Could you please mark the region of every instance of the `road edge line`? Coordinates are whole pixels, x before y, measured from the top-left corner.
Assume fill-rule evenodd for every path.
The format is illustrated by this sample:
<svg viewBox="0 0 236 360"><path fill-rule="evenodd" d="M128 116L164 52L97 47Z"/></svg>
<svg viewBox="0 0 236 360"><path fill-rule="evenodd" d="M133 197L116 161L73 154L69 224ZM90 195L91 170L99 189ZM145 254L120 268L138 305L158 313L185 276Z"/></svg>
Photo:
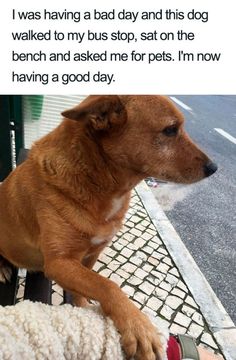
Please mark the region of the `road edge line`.
<svg viewBox="0 0 236 360"><path fill-rule="evenodd" d="M182 276L199 307L208 324L213 335L221 348L223 353L227 360L234 360L236 351L236 330L235 325L203 274L184 244L159 204L154 195L145 182L143 180L136 188L137 192L141 199L160 236L179 270Z"/></svg>

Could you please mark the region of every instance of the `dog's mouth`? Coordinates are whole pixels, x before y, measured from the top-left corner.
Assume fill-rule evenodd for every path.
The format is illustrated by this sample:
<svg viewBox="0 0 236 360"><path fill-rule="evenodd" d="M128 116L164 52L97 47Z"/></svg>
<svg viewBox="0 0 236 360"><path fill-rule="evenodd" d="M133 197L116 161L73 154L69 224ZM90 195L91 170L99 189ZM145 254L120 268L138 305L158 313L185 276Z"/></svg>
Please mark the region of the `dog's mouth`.
<svg viewBox="0 0 236 360"><path fill-rule="evenodd" d="M211 161L209 161L201 167L198 171L194 171L194 169L192 168L187 168L182 172L171 174L167 173L169 172L164 172L155 176L146 177L146 181L148 185L152 187L156 187L160 184L171 183L187 184L191 184L205 179L205 178L209 177L214 174L217 170L218 168L217 164Z"/></svg>

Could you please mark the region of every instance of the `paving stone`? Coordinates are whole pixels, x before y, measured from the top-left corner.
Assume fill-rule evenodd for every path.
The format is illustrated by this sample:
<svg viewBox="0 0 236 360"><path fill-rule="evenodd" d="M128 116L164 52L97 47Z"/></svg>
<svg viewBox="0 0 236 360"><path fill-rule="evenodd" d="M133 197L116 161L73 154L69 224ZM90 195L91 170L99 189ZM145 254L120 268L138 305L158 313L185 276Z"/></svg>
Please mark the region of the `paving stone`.
<svg viewBox="0 0 236 360"><path fill-rule="evenodd" d="M163 243L162 241L158 236L154 235L152 239L147 243L151 243L150 242L155 244L155 248L153 249L157 250L161 245L162 247Z"/></svg>
<svg viewBox="0 0 236 360"><path fill-rule="evenodd" d="M204 323L203 318L201 314L197 312L195 312L192 317L192 318L195 322L201 326L204 326Z"/></svg>
<svg viewBox="0 0 236 360"><path fill-rule="evenodd" d="M130 277L130 274L120 268L121 269L119 269L115 272L122 277L122 278L127 279Z"/></svg>
<svg viewBox="0 0 236 360"><path fill-rule="evenodd" d="M183 300L175 296L169 295L166 299L165 303L168 305L173 309L177 309L183 302Z"/></svg>
<svg viewBox="0 0 236 360"><path fill-rule="evenodd" d="M116 251L115 251L109 247L107 247L106 249L105 247L104 253L107 255L111 257L113 257L117 254Z"/></svg>
<svg viewBox="0 0 236 360"><path fill-rule="evenodd" d="M144 252L149 254L150 256L152 254L153 250L153 248L149 246L144 246L142 249Z"/></svg>
<svg viewBox="0 0 236 360"><path fill-rule="evenodd" d="M152 257L157 258L155 259L162 260L163 258L165 256L157 251L155 251L152 253Z"/></svg>
<svg viewBox="0 0 236 360"><path fill-rule="evenodd" d="M135 291L135 289L133 287L126 285L123 287L122 288L122 289L127 295L132 296L134 295Z"/></svg>
<svg viewBox="0 0 236 360"><path fill-rule="evenodd" d="M148 229L146 231L152 235L155 236L156 234L156 229L153 227L151 227L151 224Z"/></svg>
<svg viewBox="0 0 236 360"><path fill-rule="evenodd" d="M162 289L158 288L155 289L155 294L159 299L164 300L165 300L168 295L168 292Z"/></svg>
<svg viewBox="0 0 236 360"><path fill-rule="evenodd" d="M143 266L142 265L142 269L147 272L150 273L151 273L152 269L153 271L153 266L152 266L147 263Z"/></svg>
<svg viewBox="0 0 236 360"><path fill-rule="evenodd" d="M195 313L196 309L193 308L186 305L183 306L181 311L186 315L189 317L190 317Z"/></svg>
<svg viewBox="0 0 236 360"><path fill-rule="evenodd" d="M168 282L171 286L172 284L172 287L176 285L178 283L179 279L173 275L169 274L168 273L165 279L167 283Z"/></svg>
<svg viewBox="0 0 236 360"><path fill-rule="evenodd" d="M123 238L129 242L131 242L135 237L135 236L127 232L127 234L126 232L123 236Z"/></svg>
<svg viewBox="0 0 236 360"><path fill-rule="evenodd" d="M154 249L156 249L158 246L157 242L153 241L153 239L150 241L148 241L148 245Z"/></svg>
<svg viewBox="0 0 236 360"><path fill-rule="evenodd" d="M117 241L125 234L121 231L118 232L118 234L117 232L113 238L113 240Z"/></svg>
<svg viewBox="0 0 236 360"><path fill-rule="evenodd" d="M141 231L136 229L137 228L133 228L130 230L131 234L136 235L134 236L139 237L143 234L142 233Z"/></svg>
<svg viewBox="0 0 236 360"><path fill-rule="evenodd" d="M146 306L145 305L142 309L142 312L146 314L147 315L152 318L157 316L157 313L153 310Z"/></svg>
<svg viewBox="0 0 236 360"><path fill-rule="evenodd" d="M170 327L170 332L176 335L179 334L184 334L188 331L187 330L186 328L175 323L172 323Z"/></svg>
<svg viewBox="0 0 236 360"><path fill-rule="evenodd" d="M145 215L143 213L138 211L138 207L137 204L135 209L133 208L132 210L132 207L129 211L129 215L130 217L134 215L136 215L140 217L142 220L142 216Z"/></svg>
<svg viewBox="0 0 236 360"><path fill-rule="evenodd" d="M161 247L158 249L158 252L164 255L168 255L168 252L166 251L167 250Z"/></svg>
<svg viewBox="0 0 236 360"><path fill-rule="evenodd" d="M57 284L56 283L53 285L53 289L56 293L57 291L57 294L60 294L58 295L63 296L63 292L64 292L62 288Z"/></svg>
<svg viewBox="0 0 236 360"><path fill-rule="evenodd" d="M163 263L159 263L159 264L156 268L156 270L161 272L165 274L168 272L169 266L167 264Z"/></svg>
<svg viewBox="0 0 236 360"><path fill-rule="evenodd" d="M153 292L155 288L155 287L148 282L146 281L143 282L143 283L139 285L139 289L140 289L146 294L151 295Z"/></svg>
<svg viewBox="0 0 236 360"><path fill-rule="evenodd" d="M51 297L53 305L61 305L63 301L63 297L56 292L52 293Z"/></svg>
<svg viewBox="0 0 236 360"><path fill-rule="evenodd" d="M144 252L139 250L139 251L136 252L136 256L137 256L143 260L143 261L147 261L148 255L144 253Z"/></svg>
<svg viewBox="0 0 236 360"><path fill-rule="evenodd" d="M191 319L185 315L181 313L177 313L177 314L174 319L174 323L175 322L180 325L187 328L189 325L191 321Z"/></svg>
<svg viewBox="0 0 236 360"><path fill-rule="evenodd" d="M18 271L18 277L22 278L20 277L24 278L25 281L26 273L27 273L26 269L24 269L20 268Z"/></svg>
<svg viewBox="0 0 236 360"><path fill-rule="evenodd" d="M117 270L120 265L120 263L114 260L115 261L111 261L107 266L109 269L113 271L113 272Z"/></svg>
<svg viewBox="0 0 236 360"><path fill-rule="evenodd" d="M136 228L142 232L145 231L145 227L139 223L140 224L136 224Z"/></svg>
<svg viewBox="0 0 236 360"><path fill-rule="evenodd" d="M143 263L147 261L147 255L144 253L140 251L137 251L134 256L131 256L129 260L131 262L138 266L142 265Z"/></svg>
<svg viewBox="0 0 236 360"><path fill-rule="evenodd" d="M152 270L151 275L155 277L157 279L161 281L165 278L165 275L155 270Z"/></svg>
<svg viewBox="0 0 236 360"><path fill-rule="evenodd" d="M129 260L129 261L137 266L143 265L142 264L144 260L136 255L132 256L131 256Z"/></svg>
<svg viewBox="0 0 236 360"><path fill-rule="evenodd" d="M130 263L127 263L123 265L122 264L121 269L131 274L135 272L137 268L138 267Z"/></svg>
<svg viewBox="0 0 236 360"><path fill-rule="evenodd" d="M99 274L105 277L109 277L109 276L112 272L110 269L106 268L107 269L103 269L103 270L99 272Z"/></svg>
<svg viewBox="0 0 236 360"><path fill-rule="evenodd" d="M124 256L120 255L116 258L116 262L117 261L122 264L124 264L127 260Z"/></svg>
<svg viewBox="0 0 236 360"><path fill-rule="evenodd" d="M118 242L122 244L122 245L126 247L128 245L129 241L128 241L122 237L120 238L119 238Z"/></svg>
<svg viewBox="0 0 236 360"><path fill-rule="evenodd" d="M121 232L120 230L118 234L122 235L123 234L129 231L129 227L125 226L127 225L125 223L122 227Z"/></svg>
<svg viewBox="0 0 236 360"><path fill-rule="evenodd" d="M160 314L166 318L168 320L170 320L172 316L172 315L174 312L175 311L168 306L169 305L164 305L160 312Z"/></svg>
<svg viewBox="0 0 236 360"><path fill-rule="evenodd" d="M170 266L170 267L174 265L173 264L170 258L166 256L167 257L165 257L161 260L166 264ZM171 273L174 275L179 276L179 275L176 269L174 267L172 270L175 270L175 274L174 272L173 274L170 269L169 272L170 273Z"/></svg>
<svg viewBox="0 0 236 360"><path fill-rule="evenodd" d="M156 286L160 286L159 285L162 280L162 279L157 278L157 277L152 275L152 273L148 275L146 279L152 284Z"/></svg>
<svg viewBox="0 0 236 360"><path fill-rule="evenodd" d="M127 222L126 220L126 225L129 229L130 232L130 228L133 228L134 227L134 223L129 220ZM129 217L130 218L131 218L130 214L131 216L131 210L128 215Z"/></svg>
<svg viewBox="0 0 236 360"><path fill-rule="evenodd" d="M147 261L153 265L155 266L159 266L158 265L160 261L157 259L151 256L149 257L148 257Z"/></svg>
<svg viewBox="0 0 236 360"><path fill-rule="evenodd" d="M120 254L126 257L126 258L130 258L130 257L133 253L133 251L129 249L127 247L123 249Z"/></svg>
<svg viewBox="0 0 236 360"><path fill-rule="evenodd" d="M99 261L105 264L107 264L112 260L111 257L107 256L106 254L102 253L99 258Z"/></svg>
<svg viewBox="0 0 236 360"><path fill-rule="evenodd" d="M185 284L180 280L179 280L177 284L177 286L185 292L188 292L188 290Z"/></svg>
<svg viewBox="0 0 236 360"><path fill-rule="evenodd" d="M145 245L143 244L146 244L146 241L140 238L139 238L135 240L134 243L136 245L140 248Z"/></svg>
<svg viewBox="0 0 236 360"><path fill-rule="evenodd" d="M198 338L202 333L204 329L203 327L195 323L192 323L189 328L188 330L188 334L189 334L195 338Z"/></svg>
<svg viewBox="0 0 236 360"><path fill-rule="evenodd" d="M164 281L162 281L159 285L159 287L169 292L171 291L172 287L170 284Z"/></svg>
<svg viewBox="0 0 236 360"><path fill-rule="evenodd" d="M175 287L176 288L173 288L171 292L172 294L177 296L183 299L185 298L186 294L185 292Z"/></svg>
<svg viewBox="0 0 236 360"><path fill-rule="evenodd" d="M144 305L144 304L147 300L148 299L148 295L145 294L141 292L137 291L134 295L133 298L137 301L142 305Z"/></svg>
<svg viewBox="0 0 236 360"><path fill-rule="evenodd" d="M139 247L136 245L132 243L129 243L127 246L128 248L134 251L136 251Z"/></svg>
<svg viewBox="0 0 236 360"><path fill-rule="evenodd" d="M136 286L142 283L142 280L134 275L133 275L126 281L129 283Z"/></svg>
<svg viewBox="0 0 236 360"><path fill-rule="evenodd" d="M124 246L121 244L117 242L115 242L114 241L113 246L117 251L121 251L119 250L123 249Z"/></svg>
<svg viewBox="0 0 236 360"><path fill-rule="evenodd" d="M142 270L143 269L138 269L135 271L135 275L141 279L143 279L149 274L147 272Z"/></svg>
<svg viewBox="0 0 236 360"><path fill-rule="evenodd" d="M136 216L132 216L132 221L136 224L140 222L141 221L140 217Z"/></svg>
<svg viewBox="0 0 236 360"><path fill-rule="evenodd" d="M142 220L141 223L145 228L149 226L150 222L146 220Z"/></svg>
<svg viewBox="0 0 236 360"><path fill-rule="evenodd" d="M209 333L204 333L201 338L201 341L207 345L215 349L219 348L218 347L213 338Z"/></svg>
<svg viewBox="0 0 236 360"><path fill-rule="evenodd" d="M22 278L18 276L18 279L19 285L25 284L25 278ZM19 268L19 270L20 270L20 269Z"/></svg>
<svg viewBox="0 0 236 360"><path fill-rule="evenodd" d="M118 275L118 274L113 273L110 275L110 279L114 281L114 282L120 286L125 280Z"/></svg>
<svg viewBox="0 0 236 360"><path fill-rule="evenodd" d="M151 239L152 239L153 235L149 233L145 232L141 235L142 239L143 239L147 241Z"/></svg>
<svg viewBox="0 0 236 360"><path fill-rule="evenodd" d="M98 261L97 261L93 267L93 270L97 272L99 271L99 268L100 270L102 266L103 268L104 264Z"/></svg>
<svg viewBox="0 0 236 360"><path fill-rule="evenodd" d="M197 310L199 308L195 301L194 301L192 297L188 296L187 297L185 301L185 302L193 307L195 307Z"/></svg>
<svg viewBox="0 0 236 360"><path fill-rule="evenodd" d="M169 270L169 273L177 277L181 276L180 275L177 269L175 268L173 268Z"/></svg>
<svg viewBox="0 0 236 360"><path fill-rule="evenodd" d="M20 285L17 292L17 299L18 301L21 297L23 301L24 292L25 290L25 286Z"/></svg>
<svg viewBox="0 0 236 360"><path fill-rule="evenodd" d="M155 297L153 296L151 297L150 297L146 305L150 308L156 311L163 305L163 302Z"/></svg>
<svg viewBox="0 0 236 360"><path fill-rule="evenodd" d="M140 217L140 219L148 219L147 213L146 213L142 207L142 206L137 205L136 208L136 215Z"/></svg>

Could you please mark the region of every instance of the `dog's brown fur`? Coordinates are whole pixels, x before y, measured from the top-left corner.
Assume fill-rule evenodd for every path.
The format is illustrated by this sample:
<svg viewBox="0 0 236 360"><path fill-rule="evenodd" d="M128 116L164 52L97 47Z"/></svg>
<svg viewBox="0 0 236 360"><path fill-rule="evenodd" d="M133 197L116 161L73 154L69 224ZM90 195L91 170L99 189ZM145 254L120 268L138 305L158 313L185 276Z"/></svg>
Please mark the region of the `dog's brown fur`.
<svg viewBox="0 0 236 360"><path fill-rule="evenodd" d="M183 116L167 98L159 96L90 96L78 106L63 113L64 121L53 131L35 143L26 161L12 172L0 187L0 254L16 266L34 270L44 271L47 276L72 293L77 304L82 305L86 303L85 298L95 299L100 302L105 314L111 317L121 334L124 348L128 356L135 355L137 359L148 360L155 359L155 354L162 352L157 333L146 317L142 314L113 282L90 270L93 266L99 254L120 228L125 214L128 208L131 189L144 178L150 176L165 180L186 183L195 182L205 177L203 168L209 161L208 157L196 147L183 130ZM178 133L171 136L164 129L178 127Z"/></svg>

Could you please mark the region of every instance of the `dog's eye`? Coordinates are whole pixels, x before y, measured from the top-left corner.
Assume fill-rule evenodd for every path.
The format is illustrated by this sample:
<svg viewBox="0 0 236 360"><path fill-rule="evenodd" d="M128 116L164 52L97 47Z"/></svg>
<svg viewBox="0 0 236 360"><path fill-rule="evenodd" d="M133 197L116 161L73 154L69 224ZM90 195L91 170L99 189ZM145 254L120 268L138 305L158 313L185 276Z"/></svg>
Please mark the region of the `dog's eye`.
<svg viewBox="0 0 236 360"><path fill-rule="evenodd" d="M174 125L172 126L166 127L163 131L162 130L163 134L169 137L174 136L176 136L178 132L178 127Z"/></svg>
<svg viewBox="0 0 236 360"><path fill-rule="evenodd" d="M115 108L114 112L119 115L120 115L122 111L122 107L121 106L116 108Z"/></svg>

